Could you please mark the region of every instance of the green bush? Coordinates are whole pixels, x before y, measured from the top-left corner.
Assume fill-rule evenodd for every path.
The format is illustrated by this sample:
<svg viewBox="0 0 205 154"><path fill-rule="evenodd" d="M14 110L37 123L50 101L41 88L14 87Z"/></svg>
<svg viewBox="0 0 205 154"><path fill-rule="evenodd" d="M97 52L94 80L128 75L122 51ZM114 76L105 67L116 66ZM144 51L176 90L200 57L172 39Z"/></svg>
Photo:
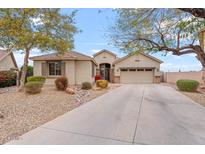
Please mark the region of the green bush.
<svg viewBox="0 0 205 154"><path fill-rule="evenodd" d="M102 88L107 88L108 84L108 81L106 80L97 80L96 82L96 86Z"/></svg>
<svg viewBox="0 0 205 154"><path fill-rule="evenodd" d="M29 76L31 77L27 77L27 82L31 82L35 81L45 83L46 78L42 76Z"/></svg>
<svg viewBox="0 0 205 154"><path fill-rule="evenodd" d="M34 94L42 92L41 91L41 89L43 85L43 83L38 81L30 81L32 82L27 82L24 87L25 87L25 92L30 94Z"/></svg>
<svg viewBox="0 0 205 154"><path fill-rule="evenodd" d="M176 83L179 90L182 91L192 92L196 91L199 85L199 82L194 80L182 79L180 81L179 79Z"/></svg>
<svg viewBox="0 0 205 154"><path fill-rule="evenodd" d="M81 88L81 89L88 90L92 88L92 84L89 82L83 82Z"/></svg>
<svg viewBox="0 0 205 154"><path fill-rule="evenodd" d="M17 75L14 71L0 71L0 88L8 87L16 85L16 81Z"/></svg>
<svg viewBox="0 0 205 154"><path fill-rule="evenodd" d="M66 90L66 89L68 85L68 81L66 77L58 77L55 81L56 88L59 90Z"/></svg>

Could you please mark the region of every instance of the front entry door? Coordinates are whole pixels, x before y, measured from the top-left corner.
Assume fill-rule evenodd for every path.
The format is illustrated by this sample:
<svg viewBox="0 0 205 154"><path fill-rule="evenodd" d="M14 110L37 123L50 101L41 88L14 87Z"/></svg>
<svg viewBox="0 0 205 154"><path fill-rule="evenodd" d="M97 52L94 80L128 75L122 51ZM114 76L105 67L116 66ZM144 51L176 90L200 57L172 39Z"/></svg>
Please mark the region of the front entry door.
<svg viewBox="0 0 205 154"><path fill-rule="evenodd" d="M109 81L110 79L110 65L106 64L101 64L100 67L100 74L102 78L102 79L107 80Z"/></svg>
<svg viewBox="0 0 205 154"><path fill-rule="evenodd" d="M110 75L109 74L110 70L111 69L107 68L105 70L105 75L104 79L109 81L109 77Z"/></svg>

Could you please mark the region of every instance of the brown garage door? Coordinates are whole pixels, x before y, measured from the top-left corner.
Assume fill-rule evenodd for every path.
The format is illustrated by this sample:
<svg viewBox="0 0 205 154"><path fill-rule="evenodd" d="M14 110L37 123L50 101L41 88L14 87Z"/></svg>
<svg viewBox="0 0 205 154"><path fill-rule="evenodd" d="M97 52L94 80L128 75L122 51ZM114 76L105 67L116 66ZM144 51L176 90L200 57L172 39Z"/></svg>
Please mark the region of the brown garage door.
<svg viewBox="0 0 205 154"><path fill-rule="evenodd" d="M150 68L144 69L145 68L141 69L121 69L120 78L120 82L123 83L153 83L153 69L148 69Z"/></svg>

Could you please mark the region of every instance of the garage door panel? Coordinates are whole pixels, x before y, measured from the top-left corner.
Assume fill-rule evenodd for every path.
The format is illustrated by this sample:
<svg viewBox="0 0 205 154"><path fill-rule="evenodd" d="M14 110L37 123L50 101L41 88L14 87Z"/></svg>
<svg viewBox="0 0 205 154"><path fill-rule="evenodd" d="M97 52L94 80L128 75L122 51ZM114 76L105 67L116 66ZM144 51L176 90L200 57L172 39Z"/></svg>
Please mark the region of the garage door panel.
<svg viewBox="0 0 205 154"><path fill-rule="evenodd" d="M120 75L120 79L121 83L153 83L153 71L122 71Z"/></svg>

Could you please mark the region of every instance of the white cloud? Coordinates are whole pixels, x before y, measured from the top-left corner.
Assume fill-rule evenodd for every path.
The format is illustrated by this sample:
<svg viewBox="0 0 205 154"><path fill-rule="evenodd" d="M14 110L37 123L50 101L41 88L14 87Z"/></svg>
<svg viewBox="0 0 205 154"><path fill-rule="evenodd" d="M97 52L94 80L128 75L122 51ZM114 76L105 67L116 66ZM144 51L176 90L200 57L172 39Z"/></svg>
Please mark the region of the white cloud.
<svg viewBox="0 0 205 154"><path fill-rule="evenodd" d="M179 56L173 56L173 58L177 59L181 59L181 57Z"/></svg>
<svg viewBox="0 0 205 154"><path fill-rule="evenodd" d="M24 53L20 51L15 51L17 52L13 52L14 54L15 59L19 68L23 65L24 61L24 58L25 54ZM37 56L45 54L46 53L39 52L41 51L37 49L33 49L30 53L30 56L29 57ZM29 65L33 66L31 65L33 65L33 61L29 60Z"/></svg>
<svg viewBox="0 0 205 154"><path fill-rule="evenodd" d="M178 72L179 70L182 71L196 71L201 70L202 67L200 63L192 64L182 64L166 63L162 63L160 69L163 71L168 72L166 71L174 72Z"/></svg>
<svg viewBox="0 0 205 154"><path fill-rule="evenodd" d="M24 61L24 58L25 54L18 53L14 53L14 56L16 61L19 68L23 65ZM33 63L30 59L29 61L29 65L31 65L32 67ZM30 57L35 56L37 55L35 54L30 54Z"/></svg>
<svg viewBox="0 0 205 154"><path fill-rule="evenodd" d="M194 53L190 53L192 54L187 54L187 56L194 57L198 56Z"/></svg>
<svg viewBox="0 0 205 154"><path fill-rule="evenodd" d="M167 55L167 57L176 58L174 59L179 59L185 56L194 57L196 57L196 54L194 53L192 53L180 56L174 55L170 52L168 52Z"/></svg>
<svg viewBox="0 0 205 154"><path fill-rule="evenodd" d="M167 52L167 57L173 58L176 59L181 59L181 56L173 55L170 51L168 54Z"/></svg>
<svg viewBox="0 0 205 154"><path fill-rule="evenodd" d="M33 21L35 25L42 25L43 23L41 19L39 18L33 18L32 21Z"/></svg>
<svg viewBox="0 0 205 154"><path fill-rule="evenodd" d="M92 49L92 51L91 49L92 53L96 53L100 51L102 49Z"/></svg>
<svg viewBox="0 0 205 154"><path fill-rule="evenodd" d="M88 45L95 45L100 46L109 45L107 43L101 42L85 42L81 44Z"/></svg>

